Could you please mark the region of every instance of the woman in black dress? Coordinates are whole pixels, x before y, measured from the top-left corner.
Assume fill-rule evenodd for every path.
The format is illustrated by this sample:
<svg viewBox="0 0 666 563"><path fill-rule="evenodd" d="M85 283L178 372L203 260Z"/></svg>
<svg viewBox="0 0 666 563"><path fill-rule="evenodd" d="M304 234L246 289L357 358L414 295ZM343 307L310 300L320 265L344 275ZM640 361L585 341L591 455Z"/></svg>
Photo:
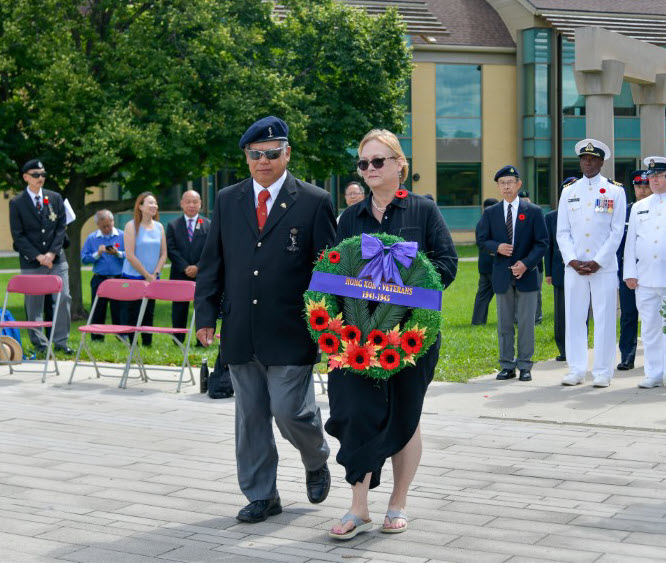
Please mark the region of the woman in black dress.
<svg viewBox="0 0 666 563"><path fill-rule="evenodd" d="M372 527L368 507L368 490L379 485L382 466L387 458L392 458L394 486L381 531L391 533L405 532L408 524L405 508L408 490L420 462L422 445L419 423L424 397L437 363L441 340L440 336L415 365L405 368L386 381L378 381L350 371L337 369L329 373L330 418L325 426L327 432L341 441L337 461L346 469L346 479L352 487L352 505L349 511L329 532L330 537L348 539ZM389 131L376 129L369 132L360 143L358 169L371 192L364 200L346 209L340 218L335 244L346 238L364 233L386 233L399 236L408 241L415 241L433 263L445 288L454 280L457 269L457 255L447 226L436 204L430 199L409 192L406 198L395 197L396 192L407 177L408 164L397 137Z"/></svg>

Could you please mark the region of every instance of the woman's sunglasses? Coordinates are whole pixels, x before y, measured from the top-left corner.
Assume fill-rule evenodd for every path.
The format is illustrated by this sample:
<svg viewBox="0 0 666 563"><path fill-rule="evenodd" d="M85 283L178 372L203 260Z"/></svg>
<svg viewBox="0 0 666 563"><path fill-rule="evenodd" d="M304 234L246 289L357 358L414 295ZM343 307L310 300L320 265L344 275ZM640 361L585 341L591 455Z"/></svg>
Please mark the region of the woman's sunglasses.
<svg viewBox="0 0 666 563"><path fill-rule="evenodd" d="M365 159L361 159L357 161L357 168L362 171L366 171L371 163L374 169L379 169L383 168L385 160L390 159L395 159L398 157L392 156L390 157L377 157L370 160Z"/></svg>
<svg viewBox="0 0 666 563"><path fill-rule="evenodd" d="M259 160L263 155L269 160L275 160L279 158L285 147L279 147L281 148L269 149L265 151L248 149L247 152L248 155L251 160Z"/></svg>

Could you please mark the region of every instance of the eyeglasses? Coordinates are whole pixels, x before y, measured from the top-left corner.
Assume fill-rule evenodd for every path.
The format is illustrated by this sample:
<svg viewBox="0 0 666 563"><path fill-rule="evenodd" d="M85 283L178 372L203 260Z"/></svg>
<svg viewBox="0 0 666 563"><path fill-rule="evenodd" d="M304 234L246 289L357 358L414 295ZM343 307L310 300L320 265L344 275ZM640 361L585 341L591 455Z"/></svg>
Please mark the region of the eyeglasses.
<svg viewBox="0 0 666 563"><path fill-rule="evenodd" d="M263 155L269 160L275 160L279 158L285 147L279 147L281 148L269 149L265 151L247 149L247 154L251 160L259 160Z"/></svg>
<svg viewBox="0 0 666 563"><path fill-rule="evenodd" d="M46 178L47 176L48 175L44 172L42 173L28 173L29 176L36 179L42 177L42 178Z"/></svg>
<svg viewBox="0 0 666 563"><path fill-rule="evenodd" d="M357 168L362 171L368 170L370 163L376 169L381 169L384 165L385 160L390 159L396 160L398 158L394 156L389 157L377 157L370 160L365 159L361 159L357 161Z"/></svg>
<svg viewBox="0 0 666 563"><path fill-rule="evenodd" d="M503 181L498 181L498 185L501 187L509 187L513 186L518 183L517 182L516 180L509 180L502 182Z"/></svg>

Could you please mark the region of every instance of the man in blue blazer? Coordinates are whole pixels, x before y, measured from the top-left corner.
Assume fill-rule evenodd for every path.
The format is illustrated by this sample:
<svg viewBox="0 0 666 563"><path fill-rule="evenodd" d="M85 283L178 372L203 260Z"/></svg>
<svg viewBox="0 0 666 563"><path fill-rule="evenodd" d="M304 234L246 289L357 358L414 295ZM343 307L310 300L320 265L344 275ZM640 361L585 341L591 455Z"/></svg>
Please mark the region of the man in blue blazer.
<svg viewBox="0 0 666 563"><path fill-rule="evenodd" d="M545 255L545 274L547 284L552 285L554 294L554 334L555 342L558 348L559 354L556 358L557 361L566 361L565 342L565 312L564 289L564 265L561 253L556 239L558 210L557 208L545 215L545 220L548 233L548 249ZM563 188L575 182L578 178L570 176L559 185L558 199L562 192Z"/></svg>
<svg viewBox="0 0 666 563"><path fill-rule="evenodd" d="M520 372L519 381L530 381L534 346L534 331L538 292L537 266L547 250L548 236L542 211L538 206L521 200L518 196L522 183L518 170L514 166L508 165L498 171L494 177L503 200L484 211L477 232L477 243L480 249L494 255L492 277L493 289L496 295L498 324L498 334L501 370L497 376L497 380L507 380L516 377L516 367ZM518 356L514 357L514 318L518 319Z"/></svg>

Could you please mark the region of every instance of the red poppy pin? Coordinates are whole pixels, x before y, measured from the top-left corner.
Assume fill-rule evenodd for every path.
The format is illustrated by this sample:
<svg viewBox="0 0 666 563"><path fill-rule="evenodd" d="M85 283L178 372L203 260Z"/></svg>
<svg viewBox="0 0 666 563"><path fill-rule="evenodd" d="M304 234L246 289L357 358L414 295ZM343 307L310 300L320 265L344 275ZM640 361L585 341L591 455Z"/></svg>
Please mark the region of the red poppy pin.
<svg viewBox="0 0 666 563"><path fill-rule="evenodd" d="M599 190L601 194L603 194L607 191L606 190L605 188L600 188L600 190Z"/></svg>
<svg viewBox="0 0 666 563"><path fill-rule="evenodd" d="M519 214L518 218L520 221L524 221L526 217L524 214Z"/></svg>
<svg viewBox="0 0 666 563"><path fill-rule="evenodd" d="M202 218L198 218L198 222L199 224L203 224L203 220Z"/></svg>
<svg viewBox="0 0 666 563"><path fill-rule="evenodd" d="M406 198L408 194L408 191L404 189L398 189L396 192L395 197L402 199Z"/></svg>
<svg viewBox="0 0 666 563"><path fill-rule="evenodd" d="M119 244L117 241L114 245L115 248L118 249L120 245Z"/></svg>
<svg viewBox="0 0 666 563"><path fill-rule="evenodd" d="M44 202L44 204L48 205L49 203L49 201L48 196L45 196L43 200Z"/></svg>

